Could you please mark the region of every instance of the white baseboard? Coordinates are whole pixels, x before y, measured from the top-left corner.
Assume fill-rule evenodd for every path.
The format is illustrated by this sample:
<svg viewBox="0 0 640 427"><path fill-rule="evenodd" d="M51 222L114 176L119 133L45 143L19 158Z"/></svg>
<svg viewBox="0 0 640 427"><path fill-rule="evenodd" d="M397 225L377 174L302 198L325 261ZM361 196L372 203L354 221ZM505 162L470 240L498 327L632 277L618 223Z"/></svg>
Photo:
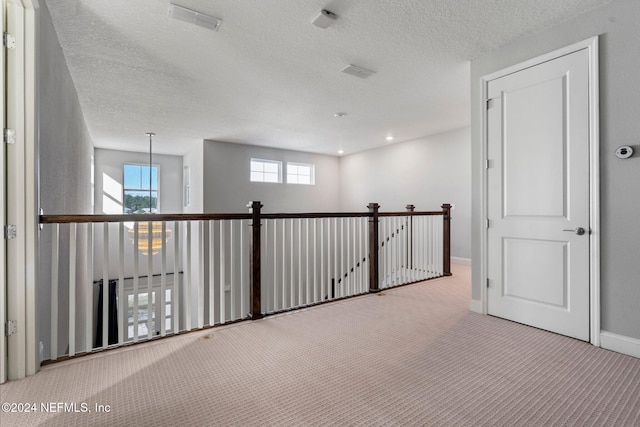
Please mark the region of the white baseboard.
<svg viewBox="0 0 640 427"><path fill-rule="evenodd" d="M476 300L472 299L469 304L469 310L476 313L483 314L483 308L482 301L480 300Z"/></svg>
<svg viewBox="0 0 640 427"><path fill-rule="evenodd" d="M471 266L471 259L469 258L454 257L450 257L450 259L451 263L456 264L468 266Z"/></svg>
<svg viewBox="0 0 640 427"><path fill-rule="evenodd" d="M605 331L600 331L600 341L601 347L610 350L638 358L640 358L640 340L638 339L620 335Z"/></svg>

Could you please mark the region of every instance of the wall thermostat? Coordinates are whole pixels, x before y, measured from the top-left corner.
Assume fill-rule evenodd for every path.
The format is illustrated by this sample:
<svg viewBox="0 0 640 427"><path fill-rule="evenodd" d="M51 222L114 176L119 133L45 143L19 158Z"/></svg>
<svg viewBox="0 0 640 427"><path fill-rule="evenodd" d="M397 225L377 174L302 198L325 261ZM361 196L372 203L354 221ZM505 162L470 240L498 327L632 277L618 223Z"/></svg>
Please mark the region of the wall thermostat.
<svg viewBox="0 0 640 427"><path fill-rule="evenodd" d="M616 149L615 154L617 157L621 159L625 159L631 157L633 153L633 148L629 146L621 146Z"/></svg>

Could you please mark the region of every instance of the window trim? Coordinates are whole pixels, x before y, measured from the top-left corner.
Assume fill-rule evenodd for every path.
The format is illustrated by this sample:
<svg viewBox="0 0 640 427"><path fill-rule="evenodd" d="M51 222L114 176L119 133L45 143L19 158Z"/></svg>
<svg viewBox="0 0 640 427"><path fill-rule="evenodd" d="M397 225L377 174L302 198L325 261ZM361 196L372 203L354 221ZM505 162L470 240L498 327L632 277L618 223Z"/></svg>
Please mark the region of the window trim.
<svg viewBox="0 0 640 427"><path fill-rule="evenodd" d="M287 162L286 167L287 165L287 184L298 185L315 185L315 164L311 163L293 162ZM289 181L289 166L301 166L310 168L310 176L309 174L310 183L294 182ZM300 175L302 174L291 174L298 177L301 176L308 176L306 175Z"/></svg>
<svg viewBox="0 0 640 427"><path fill-rule="evenodd" d="M249 168L249 181L257 183L278 184L283 182L283 161L255 158L251 158ZM268 181L264 180L265 171L253 171L252 167L254 162L262 164L273 164L277 165L278 170L278 174L277 181ZM263 178L262 180L253 180L253 174L254 172L262 174ZM272 175L272 173L270 172L267 174Z"/></svg>
<svg viewBox="0 0 640 427"><path fill-rule="evenodd" d="M148 194L149 189L139 189L127 188L125 185L125 173L124 171L126 166L134 166L149 167L149 163L129 162L124 162L122 166L122 209L123 213L126 213L125 199L125 195L126 191L134 191L147 192ZM161 213L160 205L161 207L161 195L160 191L161 187L161 170L159 164L151 164L151 167L157 169L157 189L151 191L156 193L156 209L155 213Z"/></svg>

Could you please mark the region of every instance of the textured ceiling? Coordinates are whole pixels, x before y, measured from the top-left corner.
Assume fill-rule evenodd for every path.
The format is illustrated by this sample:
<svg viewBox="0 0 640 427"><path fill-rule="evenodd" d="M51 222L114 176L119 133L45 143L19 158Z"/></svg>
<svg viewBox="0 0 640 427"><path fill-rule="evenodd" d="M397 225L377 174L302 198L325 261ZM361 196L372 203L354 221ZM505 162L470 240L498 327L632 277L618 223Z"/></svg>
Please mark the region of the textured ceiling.
<svg viewBox="0 0 640 427"><path fill-rule="evenodd" d="M218 32L168 18L169 0L46 0L77 91L87 124L97 147L137 151L147 150L146 131L155 131L154 151L170 154L184 154L194 141L206 139L259 145L336 155L340 148L349 153L389 144L384 138L392 134L396 143L469 125L469 60L504 45L525 34L535 33L612 0L282 0L175 0L176 4L223 19ZM317 28L309 22L323 7L340 16L328 29ZM372 77L361 79L338 72L349 63L376 71ZM346 117L334 118L335 112L347 112Z"/></svg>

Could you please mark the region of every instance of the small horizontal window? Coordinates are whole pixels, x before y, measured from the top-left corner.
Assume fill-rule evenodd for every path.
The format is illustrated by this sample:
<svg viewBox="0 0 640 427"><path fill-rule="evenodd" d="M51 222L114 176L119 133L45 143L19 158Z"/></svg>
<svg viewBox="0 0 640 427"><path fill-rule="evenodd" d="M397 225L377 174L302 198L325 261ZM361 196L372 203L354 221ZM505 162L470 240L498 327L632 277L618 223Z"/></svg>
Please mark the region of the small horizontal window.
<svg viewBox="0 0 640 427"><path fill-rule="evenodd" d="M287 183L292 184L315 185L315 168L313 164L287 162Z"/></svg>
<svg viewBox="0 0 640 427"><path fill-rule="evenodd" d="M255 159L251 159L250 168L250 181L257 182L278 183L282 182L282 163L278 161Z"/></svg>

